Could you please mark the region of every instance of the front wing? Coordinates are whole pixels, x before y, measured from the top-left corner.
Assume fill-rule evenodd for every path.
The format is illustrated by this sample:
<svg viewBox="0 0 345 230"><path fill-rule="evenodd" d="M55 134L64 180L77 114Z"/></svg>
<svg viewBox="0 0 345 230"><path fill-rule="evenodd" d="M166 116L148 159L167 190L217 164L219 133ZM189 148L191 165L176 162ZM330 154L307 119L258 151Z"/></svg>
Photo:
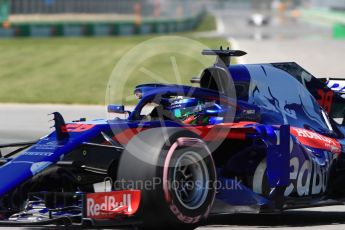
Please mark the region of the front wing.
<svg viewBox="0 0 345 230"><path fill-rule="evenodd" d="M122 190L118 191L91 193L83 193L79 192L71 193L43 192L29 194L29 198L23 211L13 214L6 218L0 221L0 226L38 226L55 224L69 226L99 226L103 227L110 226L127 226L140 224L137 215L140 203L140 191L136 190Z"/></svg>

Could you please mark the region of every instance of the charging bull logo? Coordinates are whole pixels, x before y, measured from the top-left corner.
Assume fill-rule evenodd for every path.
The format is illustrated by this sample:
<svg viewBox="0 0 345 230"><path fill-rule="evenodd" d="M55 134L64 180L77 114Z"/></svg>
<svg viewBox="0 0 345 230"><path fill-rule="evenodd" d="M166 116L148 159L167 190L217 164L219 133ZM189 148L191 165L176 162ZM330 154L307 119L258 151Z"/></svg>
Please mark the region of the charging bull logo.
<svg viewBox="0 0 345 230"><path fill-rule="evenodd" d="M128 190L126 191L122 191L106 192L87 194L87 217L97 219L108 219L118 214L133 215L138 209L140 201L140 191L132 190ZM121 213L116 213L117 210L121 210Z"/></svg>

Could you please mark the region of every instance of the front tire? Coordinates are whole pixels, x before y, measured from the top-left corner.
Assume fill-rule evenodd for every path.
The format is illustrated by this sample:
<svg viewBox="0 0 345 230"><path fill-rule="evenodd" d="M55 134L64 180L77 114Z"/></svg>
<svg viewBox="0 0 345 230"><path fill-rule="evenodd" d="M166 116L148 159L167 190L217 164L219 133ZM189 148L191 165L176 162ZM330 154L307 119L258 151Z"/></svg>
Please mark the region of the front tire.
<svg viewBox="0 0 345 230"><path fill-rule="evenodd" d="M212 206L216 192L214 186L216 179L216 174L213 160L210 151L202 140L195 134L187 130L180 128L155 128L140 133L131 140L124 151L119 164L117 181L123 181L121 185L122 189L129 189L133 188L141 190L141 215L144 221L144 227L151 228L177 228L192 229L199 225L207 216Z"/></svg>

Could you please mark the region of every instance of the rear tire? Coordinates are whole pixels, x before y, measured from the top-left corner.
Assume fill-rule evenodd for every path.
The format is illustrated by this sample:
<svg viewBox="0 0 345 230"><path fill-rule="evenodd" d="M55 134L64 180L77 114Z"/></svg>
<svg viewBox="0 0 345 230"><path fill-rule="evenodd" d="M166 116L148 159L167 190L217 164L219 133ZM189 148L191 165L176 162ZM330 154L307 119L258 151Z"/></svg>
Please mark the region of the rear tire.
<svg viewBox="0 0 345 230"><path fill-rule="evenodd" d="M180 128L155 128L140 133L129 142L120 160L117 177L117 182L121 182L120 189L137 189L141 190L141 203L140 214L144 221L144 228L185 229L193 229L199 225L207 216L213 204L215 196L215 189L216 173L213 160L210 151L201 139L195 134L187 130Z"/></svg>

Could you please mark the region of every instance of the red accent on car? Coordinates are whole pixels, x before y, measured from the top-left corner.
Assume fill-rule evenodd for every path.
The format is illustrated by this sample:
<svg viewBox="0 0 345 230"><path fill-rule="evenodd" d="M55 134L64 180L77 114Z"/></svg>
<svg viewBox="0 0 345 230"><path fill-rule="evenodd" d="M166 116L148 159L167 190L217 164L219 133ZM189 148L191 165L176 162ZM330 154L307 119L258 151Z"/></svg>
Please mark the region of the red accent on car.
<svg viewBox="0 0 345 230"><path fill-rule="evenodd" d="M339 142L335 139L322 135L312 131L301 128L291 127L291 134L295 136L302 144L309 147L321 149L326 150L332 152L336 154L340 154L341 152L341 146Z"/></svg>
<svg viewBox="0 0 345 230"><path fill-rule="evenodd" d="M255 122L239 122L237 123L225 123L214 125L199 126L189 125L183 127L199 135L205 141L210 141L224 139L224 138L229 139L233 138L234 139L239 139L243 140L246 139L246 134L254 133L255 129L252 125L259 124ZM127 144L134 136L148 128L128 128L116 134L113 139L122 144Z"/></svg>
<svg viewBox="0 0 345 230"><path fill-rule="evenodd" d="M113 138L116 142L117 141L122 144L128 144L129 141L136 135L140 132L144 131L146 129L142 128L129 128L127 129L126 129L121 132L116 134Z"/></svg>
<svg viewBox="0 0 345 230"><path fill-rule="evenodd" d="M168 176L169 165L174 152L179 145L178 142L175 142L170 148L168 152L163 166L164 166L163 171L163 188L165 200L169 203L170 203L172 199L170 193L169 194Z"/></svg>
<svg viewBox="0 0 345 230"><path fill-rule="evenodd" d="M195 120L197 118L193 115L192 115L188 117L182 122L185 124L189 124Z"/></svg>
<svg viewBox="0 0 345 230"><path fill-rule="evenodd" d="M88 124L80 124L76 123L74 124L68 124L62 128L62 132L83 132L91 129L96 125Z"/></svg>
<svg viewBox="0 0 345 230"><path fill-rule="evenodd" d="M122 190L120 191L104 192L87 194L87 199L86 203L87 207L87 217L95 219L111 219L115 217L120 215L125 216L130 216L136 213L139 207L140 201L140 190Z"/></svg>
<svg viewBox="0 0 345 230"><path fill-rule="evenodd" d="M333 95L334 95L333 91L329 90L318 89L317 92L320 97L321 98L317 100L320 105L329 113L331 112L331 110L333 99Z"/></svg>
<svg viewBox="0 0 345 230"><path fill-rule="evenodd" d="M185 127L187 128L191 131L192 131L199 135L205 141L212 141L226 139L236 139L245 140L247 134L253 133L256 131L254 127L249 125L253 125L258 123L254 122L240 122L238 123L224 123L215 125L199 126L195 126Z"/></svg>

